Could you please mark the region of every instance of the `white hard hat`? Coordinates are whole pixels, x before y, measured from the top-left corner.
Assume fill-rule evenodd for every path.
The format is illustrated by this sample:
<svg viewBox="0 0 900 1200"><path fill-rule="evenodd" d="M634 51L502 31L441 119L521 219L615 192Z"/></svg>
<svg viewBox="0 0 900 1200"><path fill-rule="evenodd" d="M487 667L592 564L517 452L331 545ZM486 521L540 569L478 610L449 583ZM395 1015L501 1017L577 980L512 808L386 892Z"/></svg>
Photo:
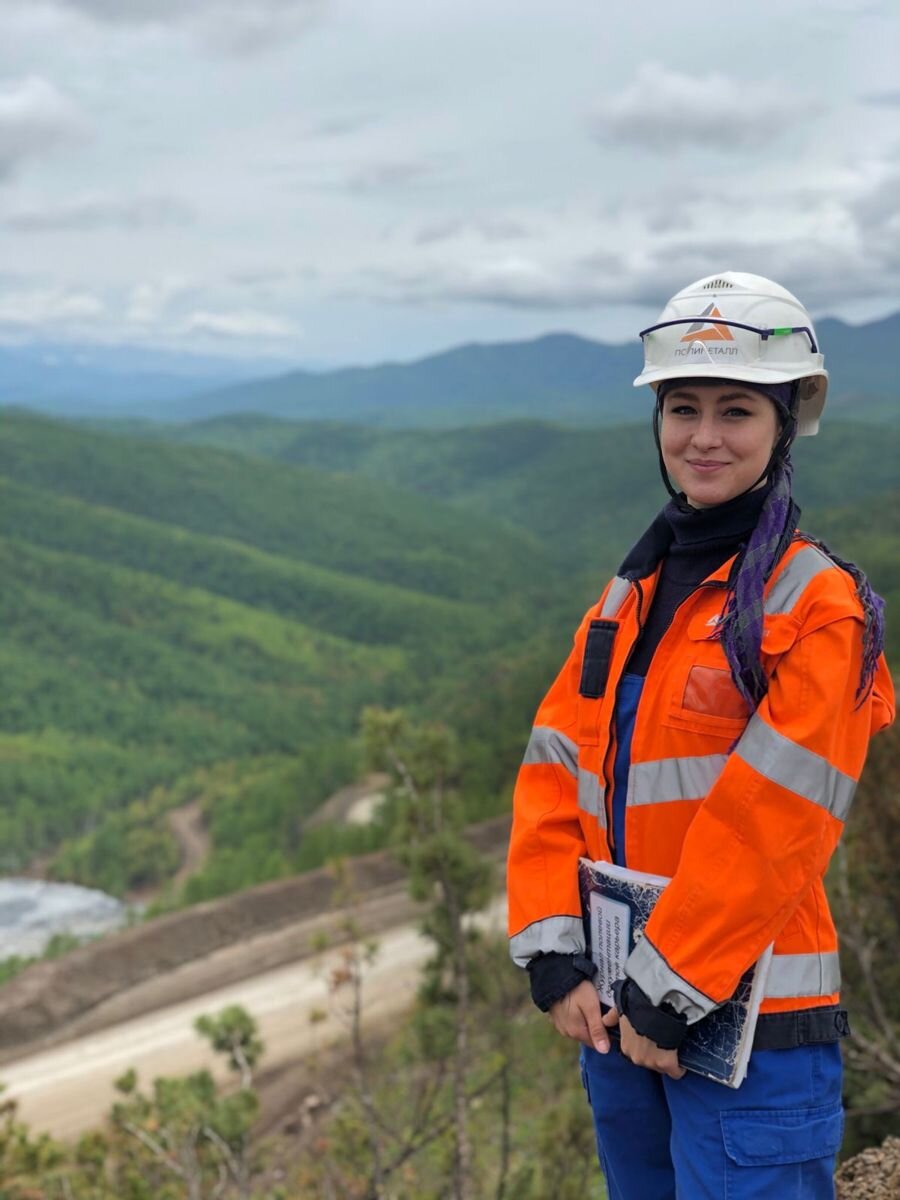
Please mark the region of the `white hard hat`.
<svg viewBox="0 0 900 1200"><path fill-rule="evenodd" d="M765 277L741 272L725 272L700 279L678 292L667 304L656 323L641 332L644 352L644 369L634 381L634 386L651 385L655 390L663 380L682 378L721 378L768 384L801 380L798 392L797 435L814 436L825 403L828 376L809 313L792 293Z"/></svg>

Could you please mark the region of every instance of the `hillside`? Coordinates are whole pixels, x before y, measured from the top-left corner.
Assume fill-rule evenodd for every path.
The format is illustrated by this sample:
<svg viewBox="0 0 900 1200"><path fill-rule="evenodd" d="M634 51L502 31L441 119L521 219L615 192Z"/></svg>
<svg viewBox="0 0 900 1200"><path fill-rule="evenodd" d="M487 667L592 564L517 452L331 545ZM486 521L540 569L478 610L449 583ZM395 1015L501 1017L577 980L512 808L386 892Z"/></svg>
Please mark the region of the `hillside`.
<svg viewBox="0 0 900 1200"><path fill-rule="evenodd" d="M0 476L59 495L168 524L194 533L226 538L292 559L438 595L483 599L494 598L499 585L488 564L524 583L528 577L522 559L538 550L533 540L522 533L472 525L464 515L384 486L374 486L363 478L337 478L320 470L262 463L238 454L168 445L81 429L15 412L4 419L0 433Z"/></svg>
<svg viewBox="0 0 900 1200"><path fill-rule="evenodd" d="M447 501L465 511L499 517L539 539L548 555L582 595L594 595L665 500L648 427L634 424L599 430L568 430L556 425L525 421L444 431L375 429L331 422L290 422L245 414L159 429L155 435L187 443L243 448L245 453L301 464L314 462L343 473L353 472ZM896 464L900 459L900 429L840 420L825 423L816 439L801 439L794 448L794 492L802 508L801 526L828 541L837 554L860 562L889 603L888 643L896 656L900 651L900 622L891 616L900 610L900 530L897 526Z"/></svg>
<svg viewBox="0 0 900 1200"><path fill-rule="evenodd" d="M155 435L188 444L209 444L296 464L316 463L330 470L358 474L503 519L536 536L559 564L577 563L594 578L605 578L665 499L649 429L644 424L574 431L546 423L522 421L438 432L426 430L382 430L330 422L290 422L244 414L158 429ZM900 428L845 421L826 422L816 439L800 439L794 449L795 493L804 511L804 524L815 530L825 510L850 508L854 514L828 526L838 551L852 557L856 540L868 525L879 533L891 523L890 500L880 496L896 486L896 464L900 459ZM867 497L875 510L865 515Z"/></svg>
<svg viewBox="0 0 900 1200"><path fill-rule="evenodd" d="M436 681L464 680L468 663L500 651L520 621L537 607L550 564L534 537L485 517L474 526L468 515L377 482L255 460L212 449L176 446L93 433L25 415L11 415L0 428L0 498L5 516L0 554L7 582L0 599L0 655L6 683L0 702L0 821L5 869L19 869L36 854L54 854L53 872L115 891L163 880L177 869L177 851L163 814L180 804L201 800L216 848L205 878L193 882L193 896L226 890L320 861L343 844L339 829L302 837L303 820L333 789L353 777L358 716L365 703L438 703ZM370 831L356 830L346 844L364 849Z"/></svg>

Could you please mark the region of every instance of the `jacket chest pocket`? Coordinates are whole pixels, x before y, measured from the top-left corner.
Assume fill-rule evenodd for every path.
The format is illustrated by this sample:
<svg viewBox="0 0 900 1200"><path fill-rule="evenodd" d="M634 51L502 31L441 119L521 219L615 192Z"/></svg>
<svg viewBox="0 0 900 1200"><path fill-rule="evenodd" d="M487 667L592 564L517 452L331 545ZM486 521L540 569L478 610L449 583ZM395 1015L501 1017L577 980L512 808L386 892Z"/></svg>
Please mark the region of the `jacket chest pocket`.
<svg viewBox="0 0 900 1200"><path fill-rule="evenodd" d="M705 623L695 623L689 627L687 652L672 670L672 684L665 724L676 728L716 735L731 741L741 734L751 714L751 710L734 683L726 656L719 640L710 638L710 630Z"/></svg>
<svg viewBox="0 0 900 1200"><path fill-rule="evenodd" d="M742 733L751 714L750 708L734 684L729 668L697 662L690 665L678 682L669 713L669 722L677 727L712 733L732 738Z"/></svg>
<svg viewBox="0 0 900 1200"><path fill-rule="evenodd" d="M733 682L730 667L713 621L703 611L688 624L682 655L670 666L671 682L666 714L662 724L679 729L717 735L732 742L742 733L753 712ZM764 618L761 647L761 658L764 670L771 679L782 656L791 649L796 640L797 627L791 618L775 614Z"/></svg>

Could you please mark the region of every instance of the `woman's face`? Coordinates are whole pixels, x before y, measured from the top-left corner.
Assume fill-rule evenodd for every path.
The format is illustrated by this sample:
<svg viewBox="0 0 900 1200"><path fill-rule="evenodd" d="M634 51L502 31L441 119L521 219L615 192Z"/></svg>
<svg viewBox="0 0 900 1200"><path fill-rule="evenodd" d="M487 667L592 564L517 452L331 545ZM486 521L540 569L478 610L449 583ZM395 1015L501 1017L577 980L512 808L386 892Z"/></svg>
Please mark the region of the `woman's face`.
<svg viewBox="0 0 900 1200"><path fill-rule="evenodd" d="M693 508L706 508L723 503L752 487L766 468L780 430L776 407L768 397L737 381L712 381L709 385L698 386L692 382L683 388L675 386L666 394L663 402L660 437L664 463L669 474Z"/></svg>

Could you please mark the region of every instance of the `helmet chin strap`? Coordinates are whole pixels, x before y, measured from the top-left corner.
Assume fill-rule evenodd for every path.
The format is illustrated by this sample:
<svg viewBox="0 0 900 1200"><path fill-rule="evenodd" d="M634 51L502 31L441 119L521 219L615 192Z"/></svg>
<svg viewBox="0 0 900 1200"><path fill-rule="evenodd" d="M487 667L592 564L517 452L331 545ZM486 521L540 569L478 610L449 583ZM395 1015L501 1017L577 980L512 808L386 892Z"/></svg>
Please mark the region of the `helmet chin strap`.
<svg viewBox="0 0 900 1200"><path fill-rule="evenodd" d="M653 413L652 424L654 439L656 446L660 473L665 486L671 498L682 508L686 511L690 509L683 494L676 491L671 481L666 468L661 447L660 425L661 417L661 400L657 398Z"/></svg>
<svg viewBox="0 0 900 1200"><path fill-rule="evenodd" d="M785 412L780 406L776 406L782 421L781 429L766 466L754 483L722 504L729 504L741 498L757 488L762 482L768 478L777 465L786 459L797 432L796 402L797 398L797 385L794 386L790 411ZM657 397L652 420L654 439L657 450L660 473L665 486L669 494L678 507L685 512L698 511L689 504L684 493L675 490L667 471L662 453L660 428L662 413L662 401Z"/></svg>

